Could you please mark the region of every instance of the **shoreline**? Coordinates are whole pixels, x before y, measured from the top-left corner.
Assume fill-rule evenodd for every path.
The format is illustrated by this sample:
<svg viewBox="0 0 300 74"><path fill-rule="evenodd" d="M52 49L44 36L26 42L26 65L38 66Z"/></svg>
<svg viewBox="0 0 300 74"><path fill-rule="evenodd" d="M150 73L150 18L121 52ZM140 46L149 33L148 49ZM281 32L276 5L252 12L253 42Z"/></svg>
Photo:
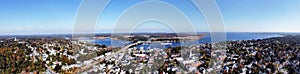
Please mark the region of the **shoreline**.
<svg viewBox="0 0 300 74"><path fill-rule="evenodd" d="M183 44L190 43L196 43L194 44L187 44L189 45L202 44L211 43L211 37L206 35L207 36L202 36L202 37L196 40L183 41L175 42L161 42L164 43L172 43L173 46L174 44L177 45L179 44L181 46L188 46L186 45L181 45L182 42ZM96 44L107 45L107 46L114 42L121 42L125 44L126 44L130 43L130 41L122 40L118 40L120 39L114 40L113 38L107 37L104 39L95 40L95 42ZM256 40L259 39L263 39L275 37L284 37L284 35L278 34L273 34L275 35L271 35L262 37L254 37L250 39L250 38L245 39L241 39L227 38L225 42L230 41L235 41L250 40L254 40L252 39ZM124 45L115 45L115 47L122 46ZM220 41L223 42L225 41ZM217 43L219 42L214 42ZM105 44L100 44L103 43ZM258 34L260 34L259 32ZM108 40L109 39L111 40Z"/></svg>

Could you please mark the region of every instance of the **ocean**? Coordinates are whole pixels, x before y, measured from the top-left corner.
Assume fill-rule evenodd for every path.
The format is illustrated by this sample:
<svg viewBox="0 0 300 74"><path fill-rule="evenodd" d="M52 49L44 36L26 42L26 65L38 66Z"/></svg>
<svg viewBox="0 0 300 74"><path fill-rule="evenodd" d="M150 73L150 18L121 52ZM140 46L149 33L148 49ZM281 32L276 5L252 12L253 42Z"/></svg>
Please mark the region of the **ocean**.
<svg viewBox="0 0 300 74"><path fill-rule="evenodd" d="M226 40L229 41L243 40L260 39L268 38L273 37L278 37L282 36L281 34L277 33L252 33L236 32L230 32L226 33ZM199 44L211 43L211 39L210 35L208 35L202 38L197 41L183 42L175 42L170 44L172 45L165 45L157 43L152 44L148 44L137 46L138 48L143 47L141 48L146 48L146 49L150 47L153 48L160 48L164 47L162 48L171 47L182 46L186 45ZM102 45L110 46L114 46L118 47L123 46L131 43L129 42L131 41L119 40L113 40L110 38L105 38L107 39L95 40L95 43Z"/></svg>

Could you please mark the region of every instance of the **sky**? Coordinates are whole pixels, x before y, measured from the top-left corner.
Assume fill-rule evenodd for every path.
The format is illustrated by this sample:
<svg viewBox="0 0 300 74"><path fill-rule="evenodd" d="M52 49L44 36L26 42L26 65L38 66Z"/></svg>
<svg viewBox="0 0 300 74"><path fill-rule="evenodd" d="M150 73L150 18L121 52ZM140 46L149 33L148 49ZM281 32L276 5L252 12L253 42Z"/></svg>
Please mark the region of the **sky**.
<svg viewBox="0 0 300 74"><path fill-rule="evenodd" d="M51 34L68 33L72 33L74 29L74 26L77 13L81 4L82 0L0 0L0 34ZM215 0L223 18L223 21L225 25L225 30L228 32L300 32L300 13L300 0ZM106 7L101 15L98 19L97 25L95 27L95 32L104 33L110 33L116 27L116 23L122 14L131 7L135 5L144 1L145 0L112 0ZM210 32L209 28L204 19L201 13L197 8L191 1L187 0L161 0L164 2L172 6L177 9L185 15L189 20L194 28L198 32ZM137 27L133 32L172 32L172 29L164 24L160 23L152 22L147 22L149 23L144 23ZM161 12L161 10L153 10L156 12ZM145 8L145 12L146 11L150 9ZM179 23L182 21L173 21ZM129 21L132 18L128 18ZM184 27L185 25L181 25Z"/></svg>

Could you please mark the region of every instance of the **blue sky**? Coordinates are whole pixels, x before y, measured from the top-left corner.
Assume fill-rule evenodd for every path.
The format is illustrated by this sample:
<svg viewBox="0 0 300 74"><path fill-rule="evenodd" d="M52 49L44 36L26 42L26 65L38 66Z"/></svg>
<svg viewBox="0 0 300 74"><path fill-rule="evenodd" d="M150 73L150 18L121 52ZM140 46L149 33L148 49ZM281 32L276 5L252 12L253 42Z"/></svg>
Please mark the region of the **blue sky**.
<svg viewBox="0 0 300 74"><path fill-rule="evenodd" d="M76 14L79 7L82 1L80 0L0 0L0 34L32 34L55 33L72 33L74 25ZM300 13L300 0L216 0L223 17L224 22L226 31L231 32L300 32ZM144 0L112 0L105 9L101 17L98 19L99 21L96 27L96 32L111 32L114 27L115 27L115 23L120 15L128 8L133 5ZM184 13L190 20L193 25L197 31L201 32L205 32L209 31L209 29L201 14L196 7L191 1L187 0L162 0L174 6ZM151 23L152 22L141 25L137 28L135 32L167 32L171 31L170 28L159 23Z"/></svg>

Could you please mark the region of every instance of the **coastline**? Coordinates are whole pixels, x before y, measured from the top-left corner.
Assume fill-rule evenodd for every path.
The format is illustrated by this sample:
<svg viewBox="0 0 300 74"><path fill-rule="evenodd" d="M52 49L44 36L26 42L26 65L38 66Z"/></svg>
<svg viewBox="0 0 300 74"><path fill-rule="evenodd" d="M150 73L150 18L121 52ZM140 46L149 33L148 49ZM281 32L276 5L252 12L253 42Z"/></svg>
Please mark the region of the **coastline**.
<svg viewBox="0 0 300 74"><path fill-rule="evenodd" d="M271 33L267 34L261 33L244 33L234 32L235 33L231 33L227 34L227 38L226 38L227 40L225 41L232 41L245 40L262 39L274 37L283 37L284 35L276 33ZM195 40L186 41L174 42L166 42L168 43L172 43L174 45L181 45L180 43L188 45L193 44L202 44L211 43L211 36L210 38L209 34L207 34L204 36L198 37L200 38L195 41ZM110 46L111 45L114 43L115 43L117 44L114 44L116 46L124 46L124 45L119 45L117 43L120 42L121 42L121 43L122 44L122 41L123 42L127 42L128 43L124 43L123 44L127 44L131 42L130 41L122 40L106 37L105 39L103 39L95 40L95 43L98 44ZM243 36L244 34L246 35L244 36ZM242 35L240 35L241 33Z"/></svg>

